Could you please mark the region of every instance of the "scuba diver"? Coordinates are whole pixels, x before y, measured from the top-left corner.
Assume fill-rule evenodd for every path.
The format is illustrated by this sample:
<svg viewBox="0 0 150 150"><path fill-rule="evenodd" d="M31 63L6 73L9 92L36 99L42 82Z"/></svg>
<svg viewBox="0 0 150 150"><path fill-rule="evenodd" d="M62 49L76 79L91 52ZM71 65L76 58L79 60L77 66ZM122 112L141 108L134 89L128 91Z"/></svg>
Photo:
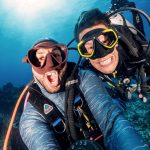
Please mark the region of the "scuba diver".
<svg viewBox="0 0 150 150"><path fill-rule="evenodd" d="M72 150L74 149L101 150L105 149L110 150L131 150L135 149L142 150L147 150L149 149L148 145L144 143L141 137L124 117L121 109L117 105L112 102L112 99L103 86L99 77L91 71L80 68L76 68L73 80L70 73L75 68L74 64L67 62L68 48L63 44L61 44L52 39L45 39L38 42L28 51L27 55L23 60L31 65L34 81L29 84L26 97L26 101L19 125L20 132L22 139L29 150L33 150L66 149ZM71 116L72 112L74 116L74 124ZM74 89L74 93L69 94L71 89ZM69 110L71 104L73 110ZM6 150L6 144L2 150ZM70 124L73 123L73 126Z"/></svg>
<svg viewBox="0 0 150 150"><path fill-rule="evenodd" d="M149 86L145 75L149 75L149 60L150 56L149 43L144 36L142 23L141 22L139 30L137 29L124 18L120 13L114 14L116 13L111 12L114 7L118 8L119 3L118 5L113 5L111 10L107 13L103 13L98 9L93 9L88 11L82 12L77 21L74 31L74 35L76 40L78 44L77 48L80 55L85 58L82 64L83 67L88 68L97 73L101 77L104 82L109 94L114 98L120 98L125 101L132 98L132 93L136 91L138 92L138 96L145 102L147 101L146 95L149 90ZM131 85L135 82L134 86ZM136 24L137 27L139 24Z"/></svg>

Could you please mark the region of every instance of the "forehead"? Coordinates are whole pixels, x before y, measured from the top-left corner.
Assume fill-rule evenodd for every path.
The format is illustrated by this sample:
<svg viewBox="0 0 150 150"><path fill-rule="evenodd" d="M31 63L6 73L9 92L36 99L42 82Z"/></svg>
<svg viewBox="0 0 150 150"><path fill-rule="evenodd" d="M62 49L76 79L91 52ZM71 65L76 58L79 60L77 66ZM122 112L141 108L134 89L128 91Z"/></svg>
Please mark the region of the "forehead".
<svg viewBox="0 0 150 150"><path fill-rule="evenodd" d="M96 25L95 25L91 27L87 28L80 32L79 36L79 40L81 40L84 35L89 32L95 29L102 28L103 29L107 29L108 27L106 25L102 24L98 24Z"/></svg>
<svg viewBox="0 0 150 150"><path fill-rule="evenodd" d="M42 47L38 49L37 48L37 52L50 52L57 48L58 47L45 48Z"/></svg>

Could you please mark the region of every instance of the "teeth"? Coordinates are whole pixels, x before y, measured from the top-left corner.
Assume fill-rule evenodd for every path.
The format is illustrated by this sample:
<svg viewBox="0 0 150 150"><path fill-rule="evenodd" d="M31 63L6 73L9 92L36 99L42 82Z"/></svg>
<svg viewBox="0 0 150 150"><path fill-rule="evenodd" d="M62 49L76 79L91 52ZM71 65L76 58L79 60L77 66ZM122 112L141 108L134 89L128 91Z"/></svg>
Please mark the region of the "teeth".
<svg viewBox="0 0 150 150"><path fill-rule="evenodd" d="M107 65L111 62L111 58L108 59L99 63L102 65Z"/></svg>
<svg viewBox="0 0 150 150"><path fill-rule="evenodd" d="M58 74L55 72L48 72L47 75L49 76Z"/></svg>
<svg viewBox="0 0 150 150"><path fill-rule="evenodd" d="M57 82L53 81L51 83L53 84Z"/></svg>

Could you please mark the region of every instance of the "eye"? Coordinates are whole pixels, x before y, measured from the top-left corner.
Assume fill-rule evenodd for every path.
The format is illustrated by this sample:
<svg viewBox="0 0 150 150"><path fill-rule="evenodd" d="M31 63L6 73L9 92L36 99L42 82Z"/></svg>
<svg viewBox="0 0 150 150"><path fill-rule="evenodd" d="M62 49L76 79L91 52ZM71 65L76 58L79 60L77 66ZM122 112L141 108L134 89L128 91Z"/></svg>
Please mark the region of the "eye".
<svg viewBox="0 0 150 150"><path fill-rule="evenodd" d="M53 53L55 57L60 57L61 55L61 50L59 48L55 48L54 50L53 48Z"/></svg>
<svg viewBox="0 0 150 150"><path fill-rule="evenodd" d="M47 54L48 54L48 50L46 50L40 49L36 51L36 57L40 63L42 66L43 64L45 59Z"/></svg>
<svg viewBox="0 0 150 150"><path fill-rule="evenodd" d="M84 44L84 46L85 48L88 53L91 53L93 50L93 41L91 40L87 42Z"/></svg>

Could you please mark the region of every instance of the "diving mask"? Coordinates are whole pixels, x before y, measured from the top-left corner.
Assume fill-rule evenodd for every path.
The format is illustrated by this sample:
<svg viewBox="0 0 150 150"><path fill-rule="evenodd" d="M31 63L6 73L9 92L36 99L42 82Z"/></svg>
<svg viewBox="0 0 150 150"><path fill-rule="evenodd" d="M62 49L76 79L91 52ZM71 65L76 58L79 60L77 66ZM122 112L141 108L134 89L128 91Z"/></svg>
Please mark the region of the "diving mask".
<svg viewBox="0 0 150 150"><path fill-rule="evenodd" d="M66 64L68 52L68 48L63 44L59 44L52 41L50 41L46 40L48 41L43 41L39 43L34 46L29 50L27 55L25 59L22 61L30 63L35 71L40 74L43 74L47 72L47 71L56 70L61 70L64 66ZM46 53L48 54L44 57L43 63L41 64L37 57L37 50L42 49L51 49L51 52Z"/></svg>
<svg viewBox="0 0 150 150"><path fill-rule="evenodd" d="M114 50L114 46L117 44L118 40L117 34L116 34L114 30L110 29L102 29L98 28L100 29L95 29L91 31L84 35L81 41L78 45L78 50L79 54L83 57L92 59L101 58L107 55L113 51Z"/></svg>

